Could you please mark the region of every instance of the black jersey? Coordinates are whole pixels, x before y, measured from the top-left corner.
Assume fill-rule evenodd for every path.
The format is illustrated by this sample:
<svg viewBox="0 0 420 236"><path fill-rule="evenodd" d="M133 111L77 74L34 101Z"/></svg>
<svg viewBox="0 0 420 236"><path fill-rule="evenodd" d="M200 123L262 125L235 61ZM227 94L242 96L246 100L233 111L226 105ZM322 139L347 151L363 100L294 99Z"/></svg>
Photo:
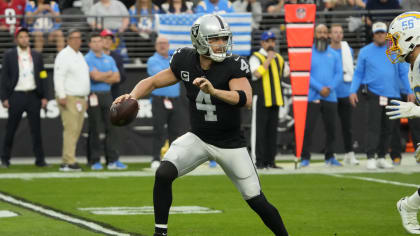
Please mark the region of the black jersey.
<svg viewBox="0 0 420 236"><path fill-rule="evenodd" d="M196 77L206 77L216 89L229 90L229 81L232 79L245 77L250 79L251 75L248 63L244 58L236 55L227 58L222 62L213 62L209 70L202 70L200 66L199 55L195 49L189 48L181 48L175 52L170 63L170 67L172 71L178 79L183 81L186 88L188 99L190 103L190 116L192 132L205 142L221 148L237 148L247 146L244 137L241 133L240 127L241 123L240 109L205 93L192 83Z"/></svg>

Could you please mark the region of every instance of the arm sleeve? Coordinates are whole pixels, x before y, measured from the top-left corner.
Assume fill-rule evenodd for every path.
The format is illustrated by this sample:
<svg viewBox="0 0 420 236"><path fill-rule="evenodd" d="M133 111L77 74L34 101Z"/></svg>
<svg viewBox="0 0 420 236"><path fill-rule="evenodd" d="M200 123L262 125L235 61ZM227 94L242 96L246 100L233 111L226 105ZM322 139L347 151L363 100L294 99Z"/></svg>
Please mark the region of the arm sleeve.
<svg viewBox="0 0 420 236"><path fill-rule="evenodd" d="M332 88L334 89L339 85L342 80L343 74L343 67L340 59L338 54L336 52L335 55L336 61L335 59L334 77L332 85L333 86Z"/></svg>
<svg viewBox="0 0 420 236"><path fill-rule="evenodd" d="M181 65L181 62L187 58L186 54L186 50L182 48L180 48L176 50L172 56L172 57L170 61L170 68L178 80L181 80L180 74L180 70L179 69Z"/></svg>
<svg viewBox="0 0 420 236"><path fill-rule="evenodd" d="M54 85L55 93L58 98L64 98L66 97L65 90L65 84L64 86L65 80L65 75L67 71L68 67L68 63L66 63L65 58L63 54L59 54L56 58L54 64L54 76L53 81L54 79Z"/></svg>
<svg viewBox="0 0 420 236"><path fill-rule="evenodd" d="M405 63L398 63L398 70L399 76L402 86L402 93L405 94L412 94L413 92L411 88L409 83L408 76L409 64Z"/></svg>
<svg viewBox="0 0 420 236"><path fill-rule="evenodd" d="M316 78L311 75L310 78L310 87L314 88L315 90L319 92L320 91L321 91L324 86L315 79Z"/></svg>
<svg viewBox="0 0 420 236"><path fill-rule="evenodd" d="M8 94L7 87L9 87L7 82L6 82L9 78L8 79L9 64L8 55L10 54L5 54L3 60L1 74L0 94L1 98L2 101L8 99Z"/></svg>
<svg viewBox="0 0 420 236"><path fill-rule="evenodd" d="M256 56L252 55L249 60L250 67L251 73L254 73L258 68L261 64L259 59Z"/></svg>
<svg viewBox="0 0 420 236"><path fill-rule="evenodd" d="M115 61L111 56L110 59L112 59L111 62L111 71L114 72L119 72L118 68Z"/></svg>
<svg viewBox="0 0 420 236"><path fill-rule="evenodd" d="M232 73L231 78L240 78L245 77L249 80L251 80L251 76L252 78L250 67L246 59L241 56L240 55L240 59L236 61L232 58L235 58L233 57L230 58L232 63L233 63L233 69ZM236 59L236 54L235 57Z"/></svg>
<svg viewBox="0 0 420 236"><path fill-rule="evenodd" d="M362 50L359 54L356 67L354 73L350 91L350 93L356 93L358 90L363 79L365 72L365 66L364 51Z"/></svg>

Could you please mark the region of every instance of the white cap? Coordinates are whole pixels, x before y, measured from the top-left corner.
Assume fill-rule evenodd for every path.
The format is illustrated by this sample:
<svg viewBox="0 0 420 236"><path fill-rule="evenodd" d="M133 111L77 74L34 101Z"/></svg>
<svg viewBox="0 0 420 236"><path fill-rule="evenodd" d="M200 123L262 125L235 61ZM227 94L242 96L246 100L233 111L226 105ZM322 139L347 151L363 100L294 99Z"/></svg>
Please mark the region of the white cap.
<svg viewBox="0 0 420 236"><path fill-rule="evenodd" d="M386 33L387 31L387 27L385 23L381 22L377 22L373 24L372 27L372 31L374 34L378 32L382 32Z"/></svg>

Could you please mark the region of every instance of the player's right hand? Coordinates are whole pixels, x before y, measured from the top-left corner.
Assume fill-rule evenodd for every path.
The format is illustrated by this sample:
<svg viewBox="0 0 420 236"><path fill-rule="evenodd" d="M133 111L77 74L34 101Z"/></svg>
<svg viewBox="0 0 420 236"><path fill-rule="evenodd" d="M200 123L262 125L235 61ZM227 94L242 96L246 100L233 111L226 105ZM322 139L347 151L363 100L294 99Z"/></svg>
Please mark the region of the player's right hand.
<svg viewBox="0 0 420 236"><path fill-rule="evenodd" d="M128 99L132 99L132 96L129 94L125 94L123 95L122 95L115 99L113 103L112 103L113 105L121 102Z"/></svg>
<svg viewBox="0 0 420 236"><path fill-rule="evenodd" d="M404 102L396 100L391 100L390 103L394 105L388 105L387 104L386 109L391 111L386 112L386 114L391 117L388 117L392 120L394 119L407 118L411 118L420 116L418 107L413 103L411 102Z"/></svg>

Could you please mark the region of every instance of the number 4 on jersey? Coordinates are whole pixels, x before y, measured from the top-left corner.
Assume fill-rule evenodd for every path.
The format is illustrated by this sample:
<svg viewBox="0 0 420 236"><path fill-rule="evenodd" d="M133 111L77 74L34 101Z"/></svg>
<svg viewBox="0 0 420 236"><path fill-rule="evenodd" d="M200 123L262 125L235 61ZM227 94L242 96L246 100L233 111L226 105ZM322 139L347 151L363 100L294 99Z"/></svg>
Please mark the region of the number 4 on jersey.
<svg viewBox="0 0 420 236"><path fill-rule="evenodd" d="M205 121L216 122L217 122L217 115L215 114L216 108L216 107L213 103L212 105L210 94L204 93L201 89L196 98L196 106L197 110L206 111L205 117Z"/></svg>

